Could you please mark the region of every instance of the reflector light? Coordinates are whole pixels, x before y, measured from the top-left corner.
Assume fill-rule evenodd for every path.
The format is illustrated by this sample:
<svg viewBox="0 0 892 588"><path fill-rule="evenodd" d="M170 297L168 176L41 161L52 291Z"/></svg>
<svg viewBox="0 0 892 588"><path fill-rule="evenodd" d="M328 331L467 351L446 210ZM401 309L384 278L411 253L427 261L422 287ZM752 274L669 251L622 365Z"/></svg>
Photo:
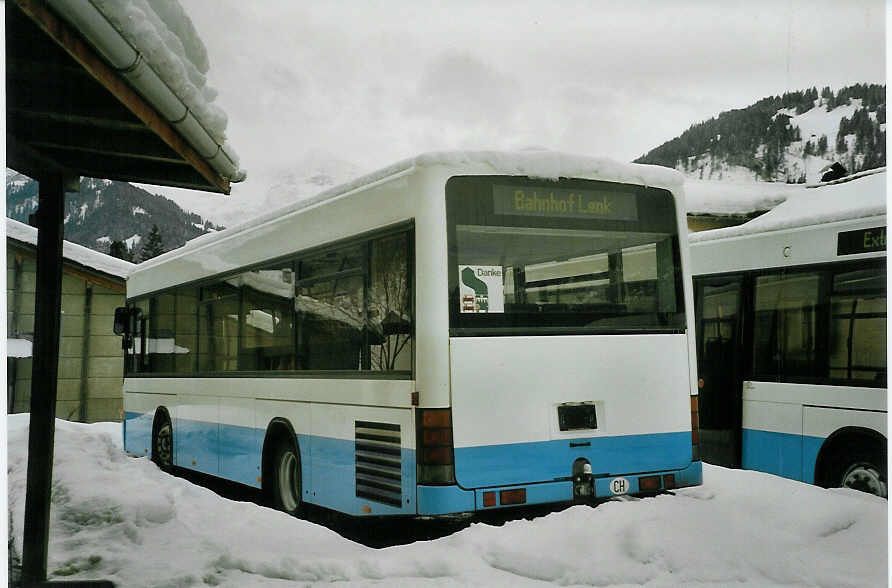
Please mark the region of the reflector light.
<svg viewBox="0 0 892 588"><path fill-rule="evenodd" d="M695 460L699 460L699 407L698 396L691 396L691 419L692 435L691 439L692 445L692 455Z"/></svg>
<svg viewBox="0 0 892 588"><path fill-rule="evenodd" d="M495 491L483 492L483 507L490 507L495 506L496 502Z"/></svg>
<svg viewBox="0 0 892 588"><path fill-rule="evenodd" d="M453 440L451 426L451 409L418 409L417 414L417 451L418 479L419 483L455 483Z"/></svg>
<svg viewBox="0 0 892 588"><path fill-rule="evenodd" d="M519 489L505 490L500 491L500 505L521 504L526 503L526 492L524 488Z"/></svg>
<svg viewBox="0 0 892 588"><path fill-rule="evenodd" d="M673 489L676 487L674 474L667 474L663 476L663 487L666 489Z"/></svg>
<svg viewBox="0 0 892 588"><path fill-rule="evenodd" d="M651 491L660 489L661 485L661 480L660 476L648 476L639 478L639 489L642 491Z"/></svg>

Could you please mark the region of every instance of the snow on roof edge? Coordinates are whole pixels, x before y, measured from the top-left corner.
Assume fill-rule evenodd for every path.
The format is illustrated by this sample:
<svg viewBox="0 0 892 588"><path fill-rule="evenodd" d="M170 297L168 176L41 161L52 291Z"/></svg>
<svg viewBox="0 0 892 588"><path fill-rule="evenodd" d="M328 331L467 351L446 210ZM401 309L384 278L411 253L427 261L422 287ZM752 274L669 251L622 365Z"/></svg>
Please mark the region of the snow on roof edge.
<svg viewBox="0 0 892 588"><path fill-rule="evenodd" d="M691 244L760 233L765 233L848 220L864 218L884 217L886 213L886 184L885 167L880 171L859 175L854 182L826 183L794 195L768 212L740 225L690 233L687 238Z"/></svg>
<svg viewBox="0 0 892 588"><path fill-rule="evenodd" d="M187 242L184 246L139 264L140 268L148 268L199 247L203 247L292 213L413 169L440 165L451 166L488 166L501 172L547 179L585 175L597 175L606 180L634 183L680 191L685 177L675 169L652 165L620 162L606 158L577 155L547 150L529 150L525 151L444 151L426 152L397 162L328 189L308 198L294 202L224 230L199 236Z"/></svg>
<svg viewBox="0 0 892 588"><path fill-rule="evenodd" d="M126 278L137 265L65 240L63 244L63 259L72 261L89 268L115 277ZM7 217L6 222L6 234L8 238L37 247L38 230L26 224Z"/></svg>

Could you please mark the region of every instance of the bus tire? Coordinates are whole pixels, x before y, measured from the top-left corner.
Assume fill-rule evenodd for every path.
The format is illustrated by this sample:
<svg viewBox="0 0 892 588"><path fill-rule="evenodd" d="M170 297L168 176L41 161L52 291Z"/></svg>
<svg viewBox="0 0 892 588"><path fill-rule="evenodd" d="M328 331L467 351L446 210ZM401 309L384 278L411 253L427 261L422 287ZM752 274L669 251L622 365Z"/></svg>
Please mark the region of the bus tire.
<svg viewBox="0 0 892 588"><path fill-rule="evenodd" d="M273 454L270 485L272 507L291 515L297 515L301 505L301 480L300 457L293 443L285 441L279 441Z"/></svg>
<svg viewBox="0 0 892 588"><path fill-rule="evenodd" d="M884 498L888 498L886 461L882 453L862 449L849 452L835 454L831 459L829 466L829 486L838 487L846 487L869 493Z"/></svg>
<svg viewBox="0 0 892 588"><path fill-rule="evenodd" d="M167 470L171 468L173 464L173 441L172 424L169 414L166 409L160 408L156 413L153 424L151 458L162 470Z"/></svg>

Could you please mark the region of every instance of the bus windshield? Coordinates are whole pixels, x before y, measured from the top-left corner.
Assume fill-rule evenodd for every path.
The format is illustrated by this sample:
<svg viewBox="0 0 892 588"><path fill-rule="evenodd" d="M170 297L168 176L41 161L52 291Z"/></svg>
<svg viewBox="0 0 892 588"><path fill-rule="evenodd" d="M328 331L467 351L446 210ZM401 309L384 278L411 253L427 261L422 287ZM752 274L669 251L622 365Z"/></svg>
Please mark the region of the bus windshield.
<svg viewBox="0 0 892 588"><path fill-rule="evenodd" d="M578 179L554 181L492 176L460 176L449 179L446 190L448 231L450 323L451 333L456 336L626 332L683 332L685 324L675 204L670 191L631 185Z"/></svg>

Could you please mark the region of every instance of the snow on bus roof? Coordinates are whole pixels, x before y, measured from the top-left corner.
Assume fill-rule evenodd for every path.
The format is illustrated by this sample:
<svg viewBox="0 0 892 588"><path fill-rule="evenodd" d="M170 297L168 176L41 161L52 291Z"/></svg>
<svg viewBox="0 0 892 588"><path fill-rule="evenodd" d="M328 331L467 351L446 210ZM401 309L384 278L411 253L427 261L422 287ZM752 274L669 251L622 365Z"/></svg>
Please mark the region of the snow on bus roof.
<svg viewBox="0 0 892 588"><path fill-rule="evenodd" d="M309 198L291 203L283 207L221 231L205 234L189 241L182 247L139 264L141 269L151 267L167 259L179 256L187 250L206 245L281 217L414 168L438 166L488 168L494 173L528 176L536 178L553 179L564 177L597 176L606 180L677 190L683 185L683 176L677 171L660 166L618 162L610 159L578 155L548 150L521 150L517 151L462 151L428 152L403 160L322 192Z"/></svg>
<svg viewBox="0 0 892 588"><path fill-rule="evenodd" d="M801 185L771 182L733 182L717 180L701 180L685 179L685 190L686 209L688 214L740 215L769 210L806 189Z"/></svg>
<svg viewBox="0 0 892 588"><path fill-rule="evenodd" d="M886 215L886 178L885 167L862 175L847 182L803 187L792 193L785 201L766 213L741 225L688 234L688 240L692 243L828 223L845 220Z"/></svg>
<svg viewBox="0 0 892 588"><path fill-rule="evenodd" d="M63 241L63 258L109 275L125 278L137 266L132 263L107 255L68 241ZM28 225L7 217L6 222L7 237L37 247L38 230Z"/></svg>

